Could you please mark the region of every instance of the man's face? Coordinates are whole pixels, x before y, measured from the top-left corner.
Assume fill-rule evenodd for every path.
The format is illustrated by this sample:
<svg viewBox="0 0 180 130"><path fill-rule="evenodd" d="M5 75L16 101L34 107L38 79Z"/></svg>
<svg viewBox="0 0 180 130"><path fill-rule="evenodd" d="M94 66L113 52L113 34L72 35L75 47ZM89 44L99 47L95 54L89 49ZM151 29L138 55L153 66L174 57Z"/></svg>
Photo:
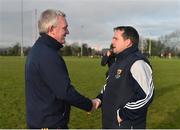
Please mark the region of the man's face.
<svg viewBox="0 0 180 130"><path fill-rule="evenodd" d="M66 43L65 42L65 38L68 33L69 35L68 25L66 20L65 17L59 16L58 17L58 22L56 27L53 27L51 34L52 33L53 34L53 38L54 38L59 42L62 44Z"/></svg>
<svg viewBox="0 0 180 130"><path fill-rule="evenodd" d="M113 52L117 54L123 51L131 46L132 44L130 40L131 39L124 39L122 36L122 35L124 31L116 30L115 30L113 38L112 38Z"/></svg>

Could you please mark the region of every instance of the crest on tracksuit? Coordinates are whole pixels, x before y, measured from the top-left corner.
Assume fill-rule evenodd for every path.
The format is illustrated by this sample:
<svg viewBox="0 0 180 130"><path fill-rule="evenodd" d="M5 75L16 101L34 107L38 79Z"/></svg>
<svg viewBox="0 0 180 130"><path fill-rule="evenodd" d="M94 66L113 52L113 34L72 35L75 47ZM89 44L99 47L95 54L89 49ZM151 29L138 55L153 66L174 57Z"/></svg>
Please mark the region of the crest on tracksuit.
<svg viewBox="0 0 180 130"><path fill-rule="evenodd" d="M117 71L115 77L117 79L121 77L123 70L121 69L117 69Z"/></svg>

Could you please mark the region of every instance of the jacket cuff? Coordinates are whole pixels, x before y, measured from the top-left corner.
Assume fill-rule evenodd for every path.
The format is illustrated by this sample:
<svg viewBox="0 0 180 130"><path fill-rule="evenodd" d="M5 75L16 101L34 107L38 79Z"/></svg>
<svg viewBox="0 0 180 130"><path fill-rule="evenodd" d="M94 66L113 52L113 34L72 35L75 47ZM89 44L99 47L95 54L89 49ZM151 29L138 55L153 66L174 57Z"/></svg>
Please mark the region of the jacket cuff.
<svg viewBox="0 0 180 130"><path fill-rule="evenodd" d="M91 100L89 98L88 101L86 108L85 108L87 112L90 112L92 109L93 105Z"/></svg>
<svg viewBox="0 0 180 130"><path fill-rule="evenodd" d="M100 99L102 103L102 94L99 94L96 98Z"/></svg>

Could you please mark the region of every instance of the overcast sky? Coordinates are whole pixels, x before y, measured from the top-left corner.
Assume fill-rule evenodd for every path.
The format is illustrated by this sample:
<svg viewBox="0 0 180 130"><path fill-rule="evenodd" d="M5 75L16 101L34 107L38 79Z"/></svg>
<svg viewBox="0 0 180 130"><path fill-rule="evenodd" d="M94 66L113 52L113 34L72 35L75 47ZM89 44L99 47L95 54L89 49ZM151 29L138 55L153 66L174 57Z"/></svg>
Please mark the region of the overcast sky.
<svg viewBox="0 0 180 130"><path fill-rule="evenodd" d="M130 25L136 28L141 36L145 37L149 37L156 38L162 35L170 33L176 30L180 29L180 0L23 0L23 33L24 45L27 46L27 45L32 46L34 42L35 38L36 26L35 10L37 9L37 20L39 17L40 13L46 9L57 9L61 10L66 13L69 26L70 35L66 37L66 41L70 43L74 42L87 43L92 47L96 47L100 48L109 47L113 34L113 28L120 25ZM0 0L0 47L12 45L16 42L21 42L22 31L21 24L21 0Z"/></svg>

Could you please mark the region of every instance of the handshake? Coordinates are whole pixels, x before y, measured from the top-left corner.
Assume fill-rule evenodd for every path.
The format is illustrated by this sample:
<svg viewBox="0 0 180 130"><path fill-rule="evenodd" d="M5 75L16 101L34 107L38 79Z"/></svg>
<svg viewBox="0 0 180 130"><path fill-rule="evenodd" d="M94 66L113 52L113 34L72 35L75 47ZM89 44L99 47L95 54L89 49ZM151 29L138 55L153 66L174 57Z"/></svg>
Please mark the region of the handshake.
<svg viewBox="0 0 180 130"><path fill-rule="evenodd" d="M90 112L87 113L89 114L93 111L97 109L98 109L98 108L101 104L101 100L97 98L91 100L92 102L92 108Z"/></svg>

